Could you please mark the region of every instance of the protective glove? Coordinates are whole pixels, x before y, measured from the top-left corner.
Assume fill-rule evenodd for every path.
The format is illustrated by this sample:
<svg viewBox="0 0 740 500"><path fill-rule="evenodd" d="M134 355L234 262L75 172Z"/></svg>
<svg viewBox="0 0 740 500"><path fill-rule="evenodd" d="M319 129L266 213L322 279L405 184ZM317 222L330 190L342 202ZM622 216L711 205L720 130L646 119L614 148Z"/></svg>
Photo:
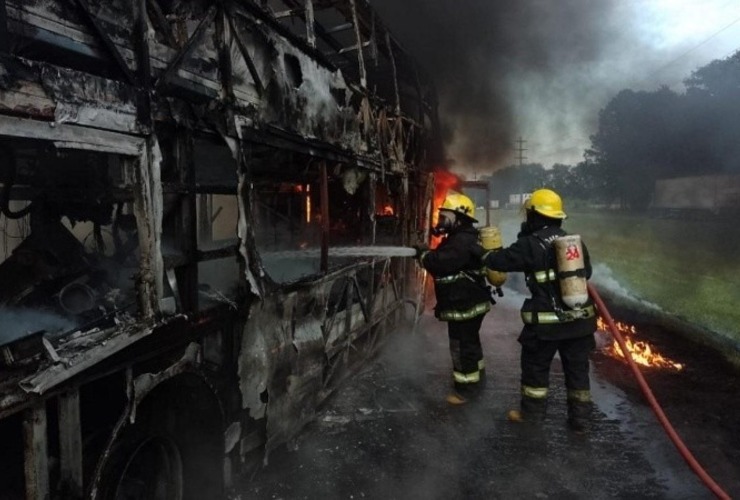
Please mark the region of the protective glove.
<svg viewBox="0 0 740 500"><path fill-rule="evenodd" d="M415 259L421 259L422 255L426 252L430 250L429 249L428 245L424 244L417 244L412 246L416 252L414 256Z"/></svg>
<svg viewBox="0 0 740 500"><path fill-rule="evenodd" d="M477 244L472 247L471 248L471 254L476 258L479 260L483 260L483 257L486 255L487 251L479 244Z"/></svg>
<svg viewBox="0 0 740 500"><path fill-rule="evenodd" d="M478 248L472 251L474 256L480 259L484 266L488 267L485 260L489 258L487 257L496 253L502 250L502 248L495 248L491 250L487 250L478 244Z"/></svg>

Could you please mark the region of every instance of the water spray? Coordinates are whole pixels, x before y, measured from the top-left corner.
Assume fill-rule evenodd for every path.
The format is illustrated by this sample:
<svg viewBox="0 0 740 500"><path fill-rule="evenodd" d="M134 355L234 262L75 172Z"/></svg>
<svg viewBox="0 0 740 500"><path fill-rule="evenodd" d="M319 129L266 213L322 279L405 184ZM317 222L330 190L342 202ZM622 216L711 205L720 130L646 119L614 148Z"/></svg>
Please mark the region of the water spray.
<svg viewBox="0 0 740 500"><path fill-rule="evenodd" d="M414 248L402 246L349 246L345 247L331 247L328 249L329 257L415 257L416 251ZM321 248L308 248L303 250L295 250L272 252L265 252L264 255L272 259L318 258L321 256Z"/></svg>

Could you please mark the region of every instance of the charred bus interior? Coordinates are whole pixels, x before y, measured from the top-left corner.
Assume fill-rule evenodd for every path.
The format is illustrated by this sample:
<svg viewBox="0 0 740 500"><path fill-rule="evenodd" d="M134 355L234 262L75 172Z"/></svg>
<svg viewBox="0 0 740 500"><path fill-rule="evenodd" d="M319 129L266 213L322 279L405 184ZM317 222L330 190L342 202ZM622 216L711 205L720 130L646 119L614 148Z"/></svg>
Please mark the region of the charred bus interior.
<svg viewBox="0 0 740 500"><path fill-rule="evenodd" d="M400 258L343 256L342 247L407 245L428 228L433 166L443 158L438 139L434 91L364 0L330 1L138 1L5 1L0 3L0 237L0 489L7 498L143 498L218 498L266 452L294 437L345 375L374 353L397 320L407 314L416 276L414 266Z"/></svg>

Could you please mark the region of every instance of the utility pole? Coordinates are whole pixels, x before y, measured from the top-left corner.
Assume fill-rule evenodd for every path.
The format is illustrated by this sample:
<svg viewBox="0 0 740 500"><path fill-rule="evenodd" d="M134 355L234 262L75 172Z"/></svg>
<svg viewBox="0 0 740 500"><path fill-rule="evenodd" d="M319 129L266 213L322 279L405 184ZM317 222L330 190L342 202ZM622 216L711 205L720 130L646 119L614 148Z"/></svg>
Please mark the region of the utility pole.
<svg viewBox="0 0 740 500"><path fill-rule="evenodd" d="M518 146L516 149L517 153L517 157L520 170L517 177L519 181L518 184L518 189L517 198L520 204L524 202L523 186L522 177L522 172L521 168L525 159L527 159L524 155L524 153L527 149L523 147L527 140L523 140L520 135L516 142Z"/></svg>
<svg viewBox="0 0 740 500"><path fill-rule="evenodd" d="M519 163L520 168L523 164L523 161L528 158L524 156L523 155L524 151L528 150L522 146L526 143L526 140L524 140L520 137L519 137L516 142L519 146L515 149L517 150L518 154L517 158Z"/></svg>

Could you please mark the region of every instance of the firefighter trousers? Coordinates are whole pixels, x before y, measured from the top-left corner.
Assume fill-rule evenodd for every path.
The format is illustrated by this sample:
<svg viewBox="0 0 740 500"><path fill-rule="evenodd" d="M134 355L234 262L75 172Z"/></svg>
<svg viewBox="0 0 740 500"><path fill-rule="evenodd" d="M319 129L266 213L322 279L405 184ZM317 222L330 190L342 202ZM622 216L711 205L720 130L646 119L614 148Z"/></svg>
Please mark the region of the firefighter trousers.
<svg viewBox="0 0 740 500"><path fill-rule="evenodd" d="M452 360L454 384L456 390L466 395L474 395L480 391L484 378L483 354L479 334L484 315L480 315L474 318L462 321L448 321L448 331L450 351Z"/></svg>
<svg viewBox="0 0 740 500"><path fill-rule="evenodd" d="M589 355L595 346L595 340L593 334L582 337L558 340L543 340L525 327L518 341L522 344L521 359L521 385L522 389L521 410L530 419L538 420L544 416L549 385L549 376L551 364L555 354L559 353L564 374L567 391L569 418L581 421L590 411Z"/></svg>
<svg viewBox="0 0 740 500"><path fill-rule="evenodd" d="M549 376L551 364L555 354L559 353L565 378L566 388L571 391L586 391L590 390L589 369L589 355L595 346L595 340L593 334L582 337L559 340L544 340L523 332L520 341L522 346L521 357L521 381L523 386L538 388L547 388L549 384Z"/></svg>

